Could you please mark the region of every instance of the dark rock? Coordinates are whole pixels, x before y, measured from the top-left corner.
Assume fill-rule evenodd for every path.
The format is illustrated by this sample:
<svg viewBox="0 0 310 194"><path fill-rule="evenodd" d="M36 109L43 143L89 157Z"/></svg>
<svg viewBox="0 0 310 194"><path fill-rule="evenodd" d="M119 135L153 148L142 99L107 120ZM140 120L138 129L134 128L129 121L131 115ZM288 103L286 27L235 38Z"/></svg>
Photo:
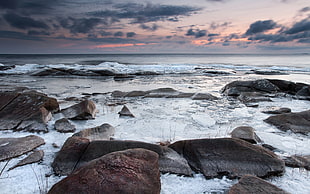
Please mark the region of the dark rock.
<svg viewBox="0 0 310 194"><path fill-rule="evenodd" d="M114 76L114 80L117 81L122 81L131 80L135 78L135 76L134 75L126 74L118 74Z"/></svg>
<svg viewBox="0 0 310 194"><path fill-rule="evenodd" d="M310 170L310 155L305 156L293 155L294 156L286 157L284 159L285 165L290 167L299 168L304 168L308 170Z"/></svg>
<svg viewBox="0 0 310 194"><path fill-rule="evenodd" d="M258 92L241 92L239 96L238 95L238 99L242 102L246 104L257 103L257 102L272 101L269 97Z"/></svg>
<svg viewBox="0 0 310 194"><path fill-rule="evenodd" d="M273 194L288 194L287 192L268 182L260 178L253 176L249 175L245 175L238 181L240 182L236 184L231 187L228 193L229 194L266 194L264 193Z"/></svg>
<svg viewBox="0 0 310 194"><path fill-rule="evenodd" d="M271 107L266 110L262 111L263 113L268 114L277 114L290 113L291 111L291 109L289 108L283 108L275 107Z"/></svg>
<svg viewBox="0 0 310 194"><path fill-rule="evenodd" d="M260 138L256 135L254 128L253 128L249 126L242 126L235 128L231 133L231 137L241 139L253 144L258 144L256 143L262 142Z"/></svg>
<svg viewBox="0 0 310 194"><path fill-rule="evenodd" d="M61 175L61 176L70 174L75 168L81 157L89 144L89 140L85 138L77 137L71 137L66 140L66 141L59 152L57 154L52 164L53 169L56 175Z"/></svg>
<svg viewBox="0 0 310 194"><path fill-rule="evenodd" d="M35 163L43 160L44 155L44 151L42 150L36 150L24 159L18 162L16 165L9 169L10 170L14 169L14 168L29 164Z"/></svg>
<svg viewBox="0 0 310 194"><path fill-rule="evenodd" d="M134 75L141 76L147 76L156 75L160 75L162 74L157 72L151 71L139 71L133 74L136 74Z"/></svg>
<svg viewBox="0 0 310 194"><path fill-rule="evenodd" d="M262 75L288 75L287 73L279 71L273 70L255 70L253 71L255 74Z"/></svg>
<svg viewBox="0 0 310 194"><path fill-rule="evenodd" d="M299 99L306 100L310 100L310 86L304 86L303 88L299 90L296 94L296 98Z"/></svg>
<svg viewBox="0 0 310 194"><path fill-rule="evenodd" d="M44 139L43 139L40 137L33 135L28 136L19 138L0 138L0 161L1 161L13 158L24 154L29 152L33 150L41 145L45 144Z"/></svg>
<svg viewBox="0 0 310 194"><path fill-rule="evenodd" d="M130 111L126 105L125 104L119 113L118 111L119 116L122 117L135 117Z"/></svg>
<svg viewBox="0 0 310 194"><path fill-rule="evenodd" d="M95 104L91 101L90 100L86 100L79 103L67 108L62 110L61 113L67 118L74 120L83 120L94 119L96 114L96 108Z"/></svg>
<svg viewBox="0 0 310 194"><path fill-rule="evenodd" d="M218 98L210 94L206 93L197 93L193 95L192 98L194 100L217 100Z"/></svg>
<svg viewBox="0 0 310 194"><path fill-rule="evenodd" d="M60 148L56 143L52 143L52 146L55 148Z"/></svg>
<svg viewBox="0 0 310 194"><path fill-rule="evenodd" d="M280 92L282 92L293 95L297 95L295 94L306 86L310 86L309 85L302 83L297 83L289 81L284 80L272 79L268 79L268 81L269 81L280 89Z"/></svg>
<svg viewBox="0 0 310 194"><path fill-rule="evenodd" d="M299 133L307 135L310 131L310 110L305 111L296 113L288 113L272 116L271 116L264 120L266 122L277 127L279 129L283 131L291 130L291 131L295 133Z"/></svg>
<svg viewBox="0 0 310 194"><path fill-rule="evenodd" d="M44 94L24 88L23 89L15 88L8 92L4 91L0 92L0 126L0 130L21 130L33 132L48 132L46 123L50 120L51 116L51 112L55 112L59 110L59 105L56 99L48 97Z"/></svg>
<svg viewBox="0 0 310 194"><path fill-rule="evenodd" d="M143 149L132 149L128 150L111 153L90 162L85 166L54 185L48 193L50 194L69 193L140 193L159 194L161 189L160 176L158 165L158 155L151 151Z"/></svg>
<svg viewBox="0 0 310 194"><path fill-rule="evenodd" d="M172 88L158 88L160 89L149 90L147 94L143 97L156 98L164 98L169 96L178 94L179 92L176 90Z"/></svg>
<svg viewBox="0 0 310 194"><path fill-rule="evenodd" d="M159 168L160 172L165 173L169 173L187 176L192 176L192 171L186 159L185 159L172 149L168 147L163 147L163 156L162 154L159 158Z"/></svg>
<svg viewBox="0 0 310 194"><path fill-rule="evenodd" d="M0 71L4 71L15 68L17 66L13 65L0 65Z"/></svg>
<svg viewBox="0 0 310 194"><path fill-rule="evenodd" d="M141 148L153 151L160 155L163 155L163 151L161 146L154 144L136 141L128 141L115 140L111 141L94 141L90 142L90 143L82 156L79 161L78 166L79 167L90 161L105 155L112 152L120 151L128 149Z"/></svg>
<svg viewBox="0 0 310 194"><path fill-rule="evenodd" d="M264 177L275 175L281 175L285 170L284 162L277 157L274 153L265 149L251 144L242 140L231 138L220 138L218 139L202 139L178 141L168 146L176 151L186 159L193 170L203 173L206 178L210 178L226 176L230 178L240 177L246 174L255 175L255 176Z"/></svg>
<svg viewBox="0 0 310 194"><path fill-rule="evenodd" d="M115 76L116 74L116 73L110 70L104 69L93 69L95 70L90 70L93 72L97 74L97 75L104 76Z"/></svg>
<svg viewBox="0 0 310 194"><path fill-rule="evenodd" d="M106 123L100 126L92 128L85 129L79 132L74 134L73 136L86 138L90 140L90 141L103 140L110 140L111 136L113 136L115 132L115 128L112 126Z"/></svg>
<svg viewBox="0 0 310 194"><path fill-rule="evenodd" d="M70 123L68 119L67 118L63 118L61 119L56 121L55 124L55 129L59 132L65 133L74 132L76 129L74 125Z"/></svg>
<svg viewBox="0 0 310 194"><path fill-rule="evenodd" d="M210 76L215 75L230 75L234 73L226 71L211 70L206 70L202 72L208 75L212 75Z"/></svg>
<svg viewBox="0 0 310 194"><path fill-rule="evenodd" d="M39 70L31 74L33 76L71 76L69 75L76 76L96 76L100 75L95 72L84 70L73 69L61 68L47 68L49 69L45 69Z"/></svg>
<svg viewBox="0 0 310 194"><path fill-rule="evenodd" d="M267 144L263 144L260 146L264 147L264 148L274 152L277 151L281 151L279 149L272 146L272 145Z"/></svg>

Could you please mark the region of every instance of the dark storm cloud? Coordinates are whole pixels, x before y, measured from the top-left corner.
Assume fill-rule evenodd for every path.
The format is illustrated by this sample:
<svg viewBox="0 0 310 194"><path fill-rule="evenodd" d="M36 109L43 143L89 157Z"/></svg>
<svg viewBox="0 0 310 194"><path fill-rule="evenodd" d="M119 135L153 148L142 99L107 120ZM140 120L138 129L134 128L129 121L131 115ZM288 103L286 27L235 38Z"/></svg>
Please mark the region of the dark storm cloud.
<svg viewBox="0 0 310 194"><path fill-rule="evenodd" d="M38 36L42 35L47 36L51 35L51 33L46 31L42 31L30 30L30 32L29 30L27 34L31 36Z"/></svg>
<svg viewBox="0 0 310 194"><path fill-rule="evenodd" d="M113 34L111 32L103 31L102 30L99 34L102 36L111 36Z"/></svg>
<svg viewBox="0 0 310 194"><path fill-rule="evenodd" d="M11 31L0 31L0 38L13 39L27 40L38 41L43 41L42 39L34 36L30 36L26 34L21 32Z"/></svg>
<svg viewBox="0 0 310 194"><path fill-rule="evenodd" d="M154 31L158 30L159 26L155 24L151 25L141 24L140 27L142 29L150 31Z"/></svg>
<svg viewBox="0 0 310 194"><path fill-rule="evenodd" d="M257 33L261 33L275 28L277 27L277 24L272 20L266 20L262 21L261 20L257 21L251 24L249 28L246 32L245 34L248 35L252 35Z"/></svg>
<svg viewBox="0 0 310 194"><path fill-rule="evenodd" d="M18 7L18 5L19 1L17 0L1 0L0 3L0 8L7 9L14 9Z"/></svg>
<svg viewBox="0 0 310 194"><path fill-rule="evenodd" d="M21 16L14 13L6 13L3 17L6 22L7 22L13 27L20 29L38 28L45 29L49 29L49 26L45 23L41 21L33 19L34 18L29 17Z"/></svg>
<svg viewBox="0 0 310 194"><path fill-rule="evenodd" d="M123 32L119 31L117 32L115 32L114 35L116 37L121 37L125 34Z"/></svg>
<svg viewBox="0 0 310 194"><path fill-rule="evenodd" d="M193 29L189 29L185 35L188 36L195 36L195 38L199 38L207 35L207 31L206 30L202 30L198 29L194 31Z"/></svg>
<svg viewBox="0 0 310 194"><path fill-rule="evenodd" d="M305 19L299 22L295 23L292 27L292 28L289 29L284 33L289 34L294 34L306 31L310 31L310 19L308 18L306 19Z"/></svg>
<svg viewBox="0 0 310 194"><path fill-rule="evenodd" d="M193 14L197 11L203 10L200 8L189 6L166 5L154 4L149 3L145 5L146 4L130 3L120 4L114 5L114 10L107 10L90 12L89 15L97 17L113 17L121 19L133 19L133 23L143 23L157 21L166 20L170 20L178 21L177 16L188 16Z"/></svg>
<svg viewBox="0 0 310 194"><path fill-rule="evenodd" d="M130 38L136 36L136 33L134 32L128 32L126 35L127 38Z"/></svg>
<svg viewBox="0 0 310 194"><path fill-rule="evenodd" d="M306 12L310 11L310 7L305 7L301 9L300 8L299 12Z"/></svg>
<svg viewBox="0 0 310 194"><path fill-rule="evenodd" d="M70 17L66 19L60 19L59 22L62 27L66 29L69 29L71 33L87 33L94 29L98 24L103 23L101 19L95 18L74 18Z"/></svg>
<svg viewBox="0 0 310 194"><path fill-rule="evenodd" d="M231 22L217 23L213 22L210 24L210 28L214 30L220 28L224 28L228 27L231 23Z"/></svg>

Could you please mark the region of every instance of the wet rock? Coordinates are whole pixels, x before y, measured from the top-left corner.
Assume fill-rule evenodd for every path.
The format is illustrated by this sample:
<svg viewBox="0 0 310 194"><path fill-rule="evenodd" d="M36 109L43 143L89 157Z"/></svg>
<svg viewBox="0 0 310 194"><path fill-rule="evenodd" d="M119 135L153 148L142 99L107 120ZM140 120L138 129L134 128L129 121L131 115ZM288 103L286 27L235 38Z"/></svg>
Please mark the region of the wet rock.
<svg viewBox="0 0 310 194"><path fill-rule="evenodd" d="M253 128L249 126L242 126L235 128L231 133L231 137L241 139L253 144L258 144L256 143L262 142L260 138L256 135L254 128Z"/></svg>
<svg viewBox="0 0 310 194"><path fill-rule="evenodd" d="M118 74L114 76L114 80L117 81L122 81L131 80L135 78L135 76L134 75L126 74Z"/></svg>
<svg viewBox="0 0 310 194"><path fill-rule="evenodd" d="M89 140L85 138L77 137L71 137L66 140L66 141L59 152L57 154L52 164L52 167L56 175L61 175L61 176L70 174L76 167L76 166L86 149L89 144Z"/></svg>
<svg viewBox="0 0 310 194"><path fill-rule="evenodd" d="M131 149L128 150L111 153L90 162L86 165L73 173L53 186L48 194L69 193L140 193L159 194L161 189L160 176L158 165L158 155L154 152L143 149Z"/></svg>
<svg viewBox="0 0 310 194"><path fill-rule="evenodd" d="M217 100L218 98L210 94L206 93L197 93L193 95L192 94L192 99L195 100Z"/></svg>
<svg viewBox="0 0 310 194"><path fill-rule="evenodd" d="M186 159L185 159L172 149L168 147L163 147L163 156L162 154L159 158L159 168L160 172L165 173L169 173L187 176L192 176L192 171Z"/></svg>
<svg viewBox="0 0 310 194"><path fill-rule="evenodd" d="M0 71L4 71L15 68L17 66L13 65L6 65L0 64Z"/></svg>
<svg viewBox="0 0 310 194"><path fill-rule="evenodd" d="M246 104L257 103L257 102L272 101L270 98L270 97L267 96L258 92L241 92L239 96L238 95L238 100L239 100L244 103Z"/></svg>
<svg viewBox="0 0 310 194"><path fill-rule="evenodd" d="M249 175L245 175L240 179L238 183L232 186L229 191L228 194L248 194L252 193L253 194L257 194L261 193L261 194L265 193L272 194L288 194L287 192L268 182L260 178L253 176Z"/></svg>
<svg viewBox="0 0 310 194"><path fill-rule="evenodd" d="M147 94L143 97L156 98L164 98L169 96L178 94L178 91L172 88L158 88L160 89L149 90Z"/></svg>
<svg viewBox="0 0 310 194"><path fill-rule="evenodd" d="M74 120L83 120L94 119L96 114L96 108L95 104L91 101L90 100L86 100L79 103L67 108L62 110L61 112L66 118Z"/></svg>
<svg viewBox="0 0 310 194"><path fill-rule="evenodd" d="M287 73L279 71L273 70L253 70L253 73L260 75L288 75Z"/></svg>
<svg viewBox="0 0 310 194"><path fill-rule="evenodd" d="M291 111L291 109L289 108L283 108L275 107L271 107L263 111L262 112L262 113L269 114L277 114L290 113Z"/></svg>
<svg viewBox="0 0 310 194"><path fill-rule="evenodd" d="M297 83L289 81L284 80L272 79L268 79L268 81L269 81L280 89L281 92L293 95L297 95L295 94L306 86L310 86L309 85L302 83Z"/></svg>
<svg viewBox="0 0 310 194"><path fill-rule="evenodd" d="M65 68L49 68L45 69L39 70L31 74L33 76L71 76L69 75L76 76L96 76L100 75L95 72L90 71L86 70L71 69Z"/></svg>
<svg viewBox="0 0 310 194"><path fill-rule="evenodd" d="M206 70L202 72L205 73L205 74L210 76L225 75L229 75L233 74L233 72L225 71L211 70Z"/></svg>
<svg viewBox="0 0 310 194"><path fill-rule="evenodd" d="M37 92L26 88L12 88L7 90L6 92L4 88L0 93L0 130L19 130L34 132L48 132L47 123L51 117L51 113L55 112L59 110L59 105L56 99L49 97L42 93Z"/></svg>
<svg viewBox="0 0 310 194"><path fill-rule="evenodd" d="M76 137L80 137L89 139L91 141L106 140L110 140L111 138L111 136L113 136L115 132L115 128L112 126L106 123L97 127L85 129L79 132L74 134L73 136Z"/></svg>
<svg viewBox="0 0 310 194"><path fill-rule="evenodd" d="M293 155L294 156L286 157L284 159L286 167L287 166L297 168L304 168L308 170L310 170L310 155L305 156Z"/></svg>
<svg viewBox="0 0 310 194"><path fill-rule="evenodd" d="M296 113L289 113L272 116L271 116L264 120L266 122L277 127L279 129L283 131L287 131L290 130L295 133L299 133L307 135L310 131L310 110L305 111Z"/></svg>
<svg viewBox="0 0 310 194"><path fill-rule="evenodd" d="M94 141L90 142L90 143L80 159L78 164L77 167L80 167L84 165L88 162L112 152L120 151L128 149L141 148L153 151L160 155L164 154L163 153L161 146L154 144L136 141L128 141L115 140L111 141Z"/></svg>
<svg viewBox="0 0 310 194"><path fill-rule="evenodd" d="M13 158L24 154L29 152L33 150L41 145L45 144L44 139L43 139L40 137L33 135L28 136L19 138L0 138L0 161L1 161Z"/></svg>
<svg viewBox="0 0 310 194"><path fill-rule="evenodd" d="M202 139L178 141L168 146L176 151L188 161L193 170L203 173L206 178L210 178L226 176L230 178L240 177L246 174L255 175L255 176L264 177L275 175L281 175L285 170L284 162L278 158L275 154L263 148L251 144L242 140L231 138L221 138L217 139Z"/></svg>
<svg viewBox="0 0 310 194"><path fill-rule="evenodd" d="M55 123L55 127L54 125L55 129L59 132L64 133L74 132L76 129L74 125L70 123L68 119L67 118L63 118L59 120L58 119Z"/></svg>
<svg viewBox="0 0 310 194"><path fill-rule="evenodd" d="M306 100L310 100L310 86L304 86L303 88L299 90L296 94L296 98L299 99Z"/></svg>
<svg viewBox="0 0 310 194"><path fill-rule="evenodd" d="M115 76L116 74L114 71L106 69L93 69L95 70L90 70L93 72L97 74L97 75L104 76Z"/></svg>
<svg viewBox="0 0 310 194"><path fill-rule="evenodd" d="M119 113L118 111L119 116L122 117L135 117L130 111L126 105L125 104Z"/></svg>
<svg viewBox="0 0 310 194"><path fill-rule="evenodd" d="M44 151L42 150L36 150L24 159L18 162L16 165L9 169L10 170L11 170L17 167L23 166L29 164L35 163L43 160L44 155Z"/></svg>

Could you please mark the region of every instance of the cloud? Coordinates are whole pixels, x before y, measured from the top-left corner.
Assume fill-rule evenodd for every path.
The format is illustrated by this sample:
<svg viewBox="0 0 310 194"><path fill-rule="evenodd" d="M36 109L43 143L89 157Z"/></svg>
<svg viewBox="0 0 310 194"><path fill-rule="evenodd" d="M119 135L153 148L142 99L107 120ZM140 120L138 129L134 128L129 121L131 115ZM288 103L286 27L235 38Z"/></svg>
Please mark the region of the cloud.
<svg viewBox="0 0 310 194"><path fill-rule="evenodd" d="M249 28L246 32L245 35L252 35L257 33L261 33L275 28L277 27L277 24L272 20L266 20L262 21L260 20L258 21L257 21L251 24Z"/></svg>
<svg viewBox="0 0 310 194"><path fill-rule="evenodd" d="M102 20L98 18L76 18L68 17L70 18L58 20L60 24L63 28L68 29L69 29L71 33L87 33L94 29L96 26L102 22Z"/></svg>
<svg viewBox="0 0 310 194"><path fill-rule="evenodd" d="M113 34L111 32L103 31L102 30L99 34L102 36L111 36Z"/></svg>
<svg viewBox="0 0 310 194"><path fill-rule="evenodd" d="M301 9L300 8L299 12L306 12L310 11L310 7L305 7Z"/></svg>
<svg viewBox="0 0 310 194"><path fill-rule="evenodd" d="M158 30L159 26L155 24L154 24L150 26L145 24L141 24L140 27L142 29L150 31L154 31Z"/></svg>
<svg viewBox="0 0 310 194"><path fill-rule="evenodd" d="M114 35L116 37L121 37L125 34L123 32L119 31L117 32L115 32Z"/></svg>
<svg viewBox="0 0 310 194"><path fill-rule="evenodd" d="M87 14L97 17L105 17L103 18L112 17L122 19L132 19L134 23L143 23L166 20L167 21L178 21L178 16L188 16L193 14L198 11L202 10L202 8L194 7L190 6L166 5L155 4L147 3L149 4L128 3L123 4L117 4L113 6L113 10L94 11Z"/></svg>
<svg viewBox="0 0 310 194"><path fill-rule="evenodd" d="M195 38L199 38L207 35L207 31L206 30L202 30L198 29L194 31L193 29L189 29L185 35L188 36L195 36Z"/></svg>
<svg viewBox="0 0 310 194"><path fill-rule="evenodd" d="M0 31L0 38L18 39L23 40L41 41L43 41L42 39L37 37L25 34L25 33L13 31Z"/></svg>
<svg viewBox="0 0 310 194"><path fill-rule="evenodd" d="M128 32L126 35L127 38L130 38L136 36L136 33L134 32Z"/></svg>
<svg viewBox="0 0 310 194"><path fill-rule="evenodd" d="M0 3L0 8L7 9L14 9L18 7L18 0L1 0Z"/></svg>
<svg viewBox="0 0 310 194"><path fill-rule="evenodd" d="M13 27L20 29L38 28L41 29L49 29L49 26L45 23L41 21L33 19L30 17L28 17L20 16L14 13L6 13L3 17L5 20L7 22Z"/></svg>
<svg viewBox="0 0 310 194"><path fill-rule="evenodd" d="M305 19L301 21L296 23L289 29L284 33L288 34L294 34L306 31L310 31L310 19L308 18L306 19Z"/></svg>
<svg viewBox="0 0 310 194"><path fill-rule="evenodd" d="M46 31L42 31L30 30L30 32L29 30L27 34L31 36L38 36L42 35L47 36L51 35L51 33Z"/></svg>
<svg viewBox="0 0 310 194"><path fill-rule="evenodd" d="M231 22L217 23L213 22L210 24L210 28L214 30L220 28L224 28L228 27L231 23Z"/></svg>

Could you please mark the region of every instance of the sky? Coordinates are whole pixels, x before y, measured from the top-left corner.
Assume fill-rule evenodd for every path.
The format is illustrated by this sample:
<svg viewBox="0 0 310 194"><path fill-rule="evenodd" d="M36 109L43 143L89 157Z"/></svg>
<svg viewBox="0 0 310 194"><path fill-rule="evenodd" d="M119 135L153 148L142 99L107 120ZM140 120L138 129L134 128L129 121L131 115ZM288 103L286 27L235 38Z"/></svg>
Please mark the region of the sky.
<svg viewBox="0 0 310 194"><path fill-rule="evenodd" d="M205 53L310 53L310 0L262 0L258 1L248 0L155 0L151 1L139 0L119 0L115 1L109 0L0 0L0 54L31 53L63 54L78 53Z"/></svg>

